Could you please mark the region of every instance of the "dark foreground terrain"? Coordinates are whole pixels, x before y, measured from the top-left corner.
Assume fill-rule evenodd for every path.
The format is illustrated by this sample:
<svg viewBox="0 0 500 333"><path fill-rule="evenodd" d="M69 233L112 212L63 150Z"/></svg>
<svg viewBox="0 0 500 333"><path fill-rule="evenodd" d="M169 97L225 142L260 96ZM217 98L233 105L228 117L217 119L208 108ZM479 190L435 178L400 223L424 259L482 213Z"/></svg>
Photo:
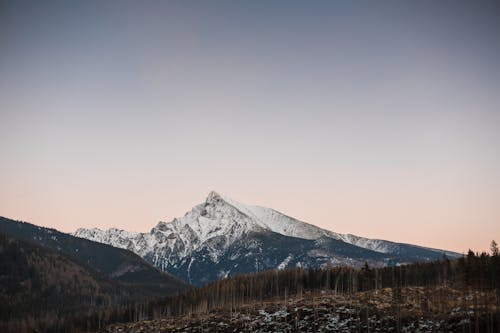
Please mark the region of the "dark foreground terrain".
<svg viewBox="0 0 500 333"><path fill-rule="evenodd" d="M289 299L277 299L242 306L236 309L219 309L193 315L187 315L166 319L148 320L132 323L111 325L100 332L107 333L130 332L274 332L427 332L500 332L500 318L498 300L493 292L476 292L465 295L462 291L446 287L433 288L415 287L407 287L399 291L390 288L347 295L328 293L305 293L300 297Z"/></svg>
<svg viewBox="0 0 500 333"><path fill-rule="evenodd" d="M356 332L500 332L500 255L496 243L492 241L491 254L469 252L466 256L450 260L445 256L439 261L396 266L372 267L367 263L361 268L328 265L322 268L297 267L292 269L272 270L234 276L210 283L200 288L192 288L170 276L158 271L133 253L38 227L9 220L0 224L5 234L0 236L0 333L14 333L153 332L319 332L323 331Z"/></svg>
<svg viewBox="0 0 500 333"><path fill-rule="evenodd" d="M406 265L395 267L371 268L367 265L362 270L345 267L333 267L322 269L295 269L270 271L228 278L188 292L180 296L157 301L137 309L135 315L121 316L126 320L116 320L121 324L111 324L98 331L103 333L130 332L357 332L500 332L500 257L495 245L491 254L476 254L471 251L464 257L452 261L445 259L431 263Z"/></svg>

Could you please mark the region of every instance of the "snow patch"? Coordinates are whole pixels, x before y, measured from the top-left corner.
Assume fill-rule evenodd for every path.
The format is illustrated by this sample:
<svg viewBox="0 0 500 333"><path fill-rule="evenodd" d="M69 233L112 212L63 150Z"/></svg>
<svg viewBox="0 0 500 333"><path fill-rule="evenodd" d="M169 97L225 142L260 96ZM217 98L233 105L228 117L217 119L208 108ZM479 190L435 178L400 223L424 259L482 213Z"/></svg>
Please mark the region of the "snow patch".
<svg viewBox="0 0 500 333"><path fill-rule="evenodd" d="M293 257L291 254L285 258L277 267L277 269L281 270L285 269L290 261Z"/></svg>

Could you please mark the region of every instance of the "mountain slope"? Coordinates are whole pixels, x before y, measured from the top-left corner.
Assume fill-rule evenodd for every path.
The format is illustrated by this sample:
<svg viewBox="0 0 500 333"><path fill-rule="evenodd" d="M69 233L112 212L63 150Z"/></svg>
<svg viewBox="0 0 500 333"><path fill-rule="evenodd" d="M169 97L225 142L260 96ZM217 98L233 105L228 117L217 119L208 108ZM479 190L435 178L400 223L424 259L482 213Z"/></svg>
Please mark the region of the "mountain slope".
<svg viewBox="0 0 500 333"><path fill-rule="evenodd" d="M137 289L143 297L170 295L189 288L186 283L167 273L159 271L134 253L108 245L91 241L60 232L56 230L40 227L29 223L14 221L0 216L0 232L10 237L33 243L69 256L82 265L88 266L107 277Z"/></svg>
<svg viewBox="0 0 500 333"><path fill-rule="evenodd" d="M115 304L121 300L130 300L139 296L136 291L111 280L105 278L97 272L62 253L54 251L37 245L0 234L0 321L6 321L19 317L25 317L27 313L36 318L44 317L50 312L58 314L71 311L88 309L92 307Z"/></svg>
<svg viewBox="0 0 500 333"><path fill-rule="evenodd" d="M302 266L314 267L344 264L360 267L366 261L373 265L392 265L417 261L426 261L438 259L445 254L451 257L457 255L451 252L380 240L372 240L356 236L335 233L295 219L269 208L245 205L212 191L205 202L196 206L182 217L176 218L170 223L161 222L148 233L132 233L117 229L102 230L98 229L78 229L73 235L133 251L160 269L167 271L196 285L200 285L218 278L238 273L245 273L257 270Z"/></svg>

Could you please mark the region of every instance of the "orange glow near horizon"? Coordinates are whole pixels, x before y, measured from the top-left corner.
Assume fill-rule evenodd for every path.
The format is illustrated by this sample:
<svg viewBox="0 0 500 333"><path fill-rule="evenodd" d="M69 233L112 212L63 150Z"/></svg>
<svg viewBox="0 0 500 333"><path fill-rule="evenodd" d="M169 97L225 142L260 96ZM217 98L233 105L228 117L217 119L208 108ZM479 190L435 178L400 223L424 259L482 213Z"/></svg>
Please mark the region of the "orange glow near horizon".
<svg viewBox="0 0 500 333"><path fill-rule="evenodd" d="M349 233L370 238L382 239L456 251L460 253L466 252L469 248L475 251L489 251L489 242L500 234L499 226L495 222L498 211L493 202L488 203L481 198L467 198L474 200L459 209L451 209L453 205L461 204L452 201L465 198L449 199L437 201L430 197L418 199L418 195L405 196L401 192L376 196L367 192L345 191L322 193L308 189L279 189L265 194L239 192L229 196L238 201L248 204L256 204L275 209L285 214L326 229L341 233ZM157 193L151 192L147 197L141 194L116 197L116 194L104 191L95 195L90 195L77 191L77 193L65 193L58 197L51 197L52 206L45 206L47 201L32 202L24 201L17 206L13 200L2 199L2 208L11 203L10 209L3 209L6 217L18 219L70 233L81 227L96 227L104 229L115 227L131 231L147 232L160 221L170 221L175 217L181 216L195 205L205 201L204 196L190 197L190 193L179 191L175 193ZM489 225L490 229L474 230L474 223ZM30 205L32 213L27 213L23 205ZM285 197L286 192L298 195ZM453 226L442 221L454 221ZM161 199L153 200L155 193ZM240 200L246 194L247 200ZM75 214L76 209L81 213ZM208 189L203 192L208 194Z"/></svg>
<svg viewBox="0 0 500 333"><path fill-rule="evenodd" d="M54 7L41 2L28 3L12 1L0 6L0 215L70 232L80 227L118 228L147 232L160 220L169 221L202 202L212 189L243 203L269 207L306 222L337 232L457 251L487 251L492 238L500 243L500 50L498 4L469 2L423 2L405 3L297 2L286 6L278 2L146 2L63 2Z"/></svg>

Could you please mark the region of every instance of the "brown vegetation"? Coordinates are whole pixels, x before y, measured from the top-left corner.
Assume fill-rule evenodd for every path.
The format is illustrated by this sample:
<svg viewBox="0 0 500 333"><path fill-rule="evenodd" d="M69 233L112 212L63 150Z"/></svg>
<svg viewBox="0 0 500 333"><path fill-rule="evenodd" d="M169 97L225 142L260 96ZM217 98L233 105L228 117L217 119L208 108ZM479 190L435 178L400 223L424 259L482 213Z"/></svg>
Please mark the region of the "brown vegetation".
<svg viewBox="0 0 500 333"><path fill-rule="evenodd" d="M486 332L500 331L500 257L497 252L477 254L470 251L466 257L451 261L443 257L442 261L393 267L355 269L348 267L333 267L325 269L297 269L269 271L233 277L212 283L200 289L194 289L180 296L147 303L129 310L119 321L138 322L126 325L111 326L108 331L113 332L121 330L134 332L141 327L147 329L151 325L162 330L190 331L192 327L203 328L205 322L228 324L231 331L251 327L250 331L258 330L251 323L259 324L263 321L261 310L269 314L276 313L276 305L284 304L286 315L278 321L290 324L291 318L303 316L290 310L294 302L306 302L308 308L319 302L330 304L327 310L323 309L323 315L336 322L343 318L360 325L363 317L366 325L370 325L369 316L380 329L392 327L397 331L423 325L437 330L441 327L447 327L452 331L462 327L465 331ZM348 307L349 317L332 311L340 306ZM260 331L275 330L272 326L266 326ZM277 330L292 330L293 326L285 326ZM311 320L310 326L318 322L309 317L304 321ZM219 326L218 331L227 331ZM120 317L118 311L115 316Z"/></svg>
<svg viewBox="0 0 500 333"><path fill-rule="evenodd" d="M361 269L346 267L332 267L321 269L307 269L301 268L268 271L232 277L211 283L204 287L190 290L180 295L156 300L105 306L95 306L86 313L66 313L64 323L49 327L34 323L39 332L74 332L89 330L98 331L107 326L103 332L176 331L234 331L308 331L308 327L314 327L318 330L338 330L346 326L349 330L368 331L377 327L382 330L392 327L396 331L415 331L416 326L438 331L444 329L450 331L461 330L479 332L500 332L500 254L492 250L492 255L469 252L467 256L451 261L444 257L441 261L392 267L381 267L373 268L366 265ZM23 327L2 326L2 331L22 332ZM50 264L46 263L47 270L52 270ZM21 322L25 325L27 320L25 316ZM130 324L108 325L120 322Z"/></svg>
<svg viewBox="0 0 500 333"><path fill-rule="evenodd" d="M244 304L234 309L222 308L201 313L121 324L113 324L99 332L106 333L131 332L277 332L345 332L396 331L417 332L446 331L450 332L461 331L475 331L477 326L479 332L495 332L499 329L498 307L495 303L496 295L491 292L470 294L470 299L479 298L487 300L488 308L483 308L472 301L464 305L461 291L447 287L407 287L401 289L399 302L394 297L394 289L388 288L348 294L326 291L303 292L302 297L275 298L261 302Z"/></svg>

